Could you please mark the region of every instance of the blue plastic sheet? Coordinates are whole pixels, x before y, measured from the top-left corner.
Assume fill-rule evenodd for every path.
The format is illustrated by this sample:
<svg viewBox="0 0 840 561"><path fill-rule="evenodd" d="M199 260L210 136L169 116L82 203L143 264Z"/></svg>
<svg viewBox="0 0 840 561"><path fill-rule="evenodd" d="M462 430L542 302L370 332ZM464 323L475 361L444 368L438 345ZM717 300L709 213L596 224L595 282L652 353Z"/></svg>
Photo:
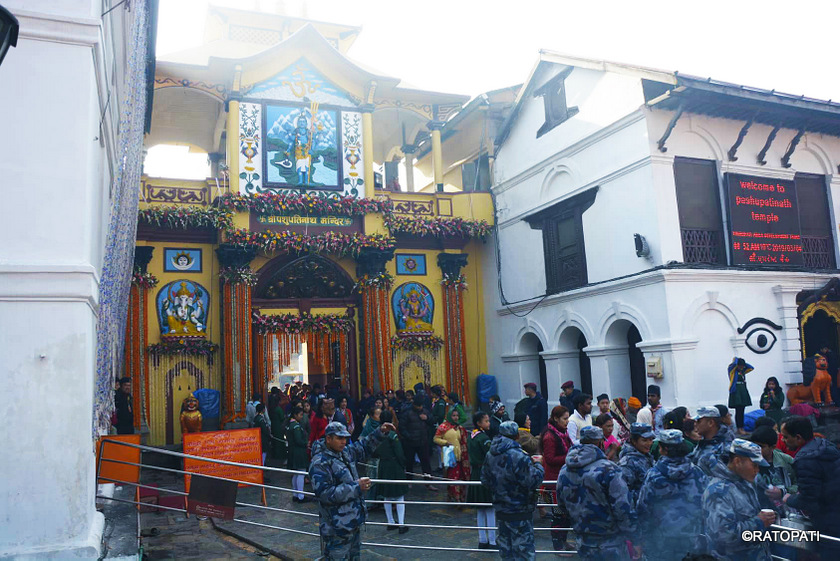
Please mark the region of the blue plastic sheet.
<svg viewBox="0 0 840 561"><path fill-rule="evenodd" d="M200 389L193 392L195 396L199 401L199 410L204 418L220 418L220 393L218 390L208 389Z"/></svg>
<svg viewBox="0 0 840 561"><path fill-rule="evenodd" d="M477 378L477 383L478 399L480 403L488 403L491 396L498 393L497 379L494 376L482 373Z"/></svg>

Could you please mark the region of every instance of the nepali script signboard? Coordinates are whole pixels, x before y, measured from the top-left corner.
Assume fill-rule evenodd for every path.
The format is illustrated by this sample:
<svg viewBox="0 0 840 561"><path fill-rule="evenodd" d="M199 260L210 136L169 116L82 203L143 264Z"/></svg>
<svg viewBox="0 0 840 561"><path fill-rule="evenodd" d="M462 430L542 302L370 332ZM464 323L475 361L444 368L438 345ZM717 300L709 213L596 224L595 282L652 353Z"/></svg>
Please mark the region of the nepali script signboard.
<svg viewBox="0 0 840 561"><path fill-rule="evenodd" d="M319 234L328 231L335 231L348 234L356 232L360 233L364 230L361 217L337 216L330 215L326 216L321 216L294 214L285 215L273 214L261 214L251 213L250 224L250 230L259 232L270 230L277 232L288 231L299 233Z"/></svg>
<svg viewBox="0 0 840 561"><path fill-rule="evenodd" d="M260 466L262 465L262 454L259 428L193 433L183 434L185 454ZM263 484L263 470L184 458L184 470L191 473L228 478L242 482ZM185 475L185 491L190 492L190 475ZM247 485L239 483L240 488Z"/></svg>
<svg viewBox="0 0 840 561"><path fill-rule="evenodd" d="M791 181L736 174L726 174L729 212L732 265L785 266L803 265L803 252L795 183Z"/></svg>

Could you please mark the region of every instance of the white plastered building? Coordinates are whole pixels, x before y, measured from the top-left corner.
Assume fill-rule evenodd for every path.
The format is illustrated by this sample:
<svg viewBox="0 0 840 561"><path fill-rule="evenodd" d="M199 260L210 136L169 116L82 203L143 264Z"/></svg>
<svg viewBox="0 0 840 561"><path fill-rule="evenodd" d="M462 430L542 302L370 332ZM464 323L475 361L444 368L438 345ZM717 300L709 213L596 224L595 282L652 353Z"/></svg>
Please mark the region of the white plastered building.
<svg viewBox="0 0 840 561"><path fill-rule="evenodd" d="M804 336L796 296L823 287L837 271L837 218L840 214L840 104L785 95L634 66L582 59L544 51L519 93L515 105L496 138L493 190L497 215L497 238L487 246L499 259L484 259L488 357L503 399L512 404L522 397L522 384L535 381L551 405L557 404L561 384L568 379L596 395L645 398L647 384L659 384L664 405L695 407L727 402L727 365L738 355L756 368L746 379L755 407L768 376L776 376L783 384L801 381ZM768 185L795 185L800 228L802 251L786 266L743 264L746 258L788 259L777 251L742 253L743 215L732 217L728 181L738 175L765 179ZM807 347L823 336L836 352L838 335L810 331ZM781 221L794 219L797 211L785 210Z"/></svg>

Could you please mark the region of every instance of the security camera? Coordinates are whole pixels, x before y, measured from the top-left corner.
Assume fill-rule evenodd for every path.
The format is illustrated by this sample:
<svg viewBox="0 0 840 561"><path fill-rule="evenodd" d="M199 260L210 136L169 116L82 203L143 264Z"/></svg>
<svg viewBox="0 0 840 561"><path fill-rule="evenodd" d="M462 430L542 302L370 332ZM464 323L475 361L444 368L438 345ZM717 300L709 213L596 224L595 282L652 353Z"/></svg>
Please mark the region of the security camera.
<svg viewBox="0 0 840 561"><path fill-rule="evenodd" d="M649 245L644 236L637 233L634 236L635 248L637 257L644 257L646 258L650 256L650 249Z"/></svg>

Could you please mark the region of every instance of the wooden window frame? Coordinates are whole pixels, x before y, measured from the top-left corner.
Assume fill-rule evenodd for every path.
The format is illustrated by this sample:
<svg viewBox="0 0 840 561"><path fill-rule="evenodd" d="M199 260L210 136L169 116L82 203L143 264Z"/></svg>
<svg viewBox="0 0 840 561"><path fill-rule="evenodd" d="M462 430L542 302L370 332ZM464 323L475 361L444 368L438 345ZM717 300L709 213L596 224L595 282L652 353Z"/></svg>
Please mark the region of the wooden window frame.
<svg viewBox="0 0 840 561"><path fill-rule="evenodd" d="M534 97L543 97L545 114L545 122L538 130L535 138L539 138L554 128L576 115L579 111L578 106L568 107L566 99L566 93L565 80L571 73L575 67L568 67L557 75L548 80L544 85L537 89L534 93Z"/></svg>
<svg viewBox="0 0 840 561"><path fill-rule="evenodd" d="M598 191L598 186L569 198L525 218L532 229L542 230L546 280L546 293L552 294L581 287L588 284L588 276L585 246L585 236L582 220L583 213L593 205ZM563 268L569 258L561 258L559 254L560 244L558 229L560 222L570 218L574 220L576 243L576 251L572 257L578 260L575 276L564 275Z"/></svg>

